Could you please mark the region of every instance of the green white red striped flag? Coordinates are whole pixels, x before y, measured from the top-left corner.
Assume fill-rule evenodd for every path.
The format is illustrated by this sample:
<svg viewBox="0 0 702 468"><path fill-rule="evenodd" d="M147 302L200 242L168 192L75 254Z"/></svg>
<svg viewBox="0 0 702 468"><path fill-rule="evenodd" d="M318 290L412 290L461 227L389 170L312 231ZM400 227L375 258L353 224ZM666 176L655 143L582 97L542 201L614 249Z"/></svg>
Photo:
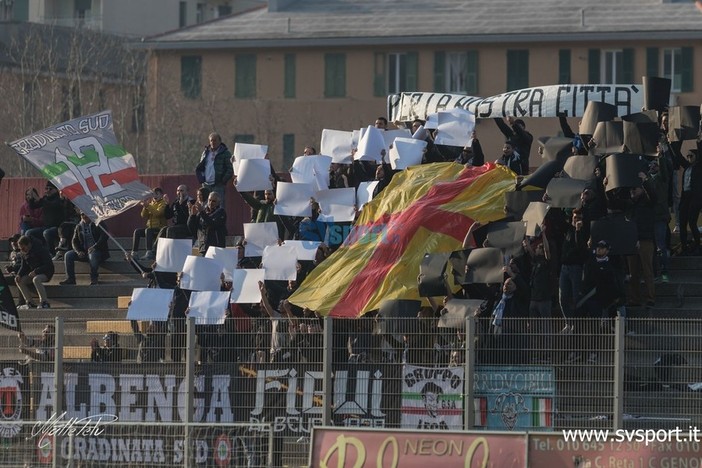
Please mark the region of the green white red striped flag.
<svg viewBox="0 0 702 468"><path fill-rule="evenodd" d="M532 427L550 428L553 427L552 420L552 398L532 398L532 407L531 411L532 417Z"/></svg>
<svg viewBox="0 0 702 468"><path fill-rule="evenodd" d="M9 144L17 153L35 167L81 210L97 223L125 211L150 195L150 189L139 181L134 157L118 144L113 129L112 111L104 111L98 113L78 118L58 124L19 139Z"/></svg>

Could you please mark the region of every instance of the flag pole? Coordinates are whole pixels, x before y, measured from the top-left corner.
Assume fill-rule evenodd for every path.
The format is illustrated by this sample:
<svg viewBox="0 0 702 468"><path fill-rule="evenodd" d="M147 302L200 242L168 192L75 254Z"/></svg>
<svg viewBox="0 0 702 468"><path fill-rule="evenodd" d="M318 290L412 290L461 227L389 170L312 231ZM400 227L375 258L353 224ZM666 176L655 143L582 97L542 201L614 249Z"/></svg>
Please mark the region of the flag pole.
<svg viewBox="0 0 702 468"><path fill-rule="evenodd" d="M101 222L96 225L118 246L118 248L125 254L125 259L128 254L124 248L112 235L112 234L105 229ZM138 262L134 260L130 253L129 257L131 265L134 265L141 274L145 273Z"/></svg>

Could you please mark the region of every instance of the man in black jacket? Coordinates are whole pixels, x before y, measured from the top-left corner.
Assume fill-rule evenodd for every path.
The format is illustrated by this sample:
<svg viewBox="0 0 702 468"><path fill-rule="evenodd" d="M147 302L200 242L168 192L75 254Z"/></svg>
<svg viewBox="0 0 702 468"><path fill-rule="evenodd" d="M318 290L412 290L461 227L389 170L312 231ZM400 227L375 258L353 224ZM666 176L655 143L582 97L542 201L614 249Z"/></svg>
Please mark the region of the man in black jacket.
<svg viewBox="0 0 702 468"><path fill-rule="evenodd" d="M220 196L216 191L209 194L206 206L202 206L198 203L192 205L188 222L188 227L192 235L196 235L198 242L200 255L204 256L210 246L221 247L226 247L226 213L220 205Z"/></svg>
<svg viewBox="0 0 702 468"><path fill-rule="evenodd" d="M47 182L45 188L45 195L38 200L31 200L29 204L31 208L42 208L42 222L43 226L39 228L33 228L27 231L26 234L46 243L47 247L53 256L59 239L59 228L67 219L67 215L69 208L72 204L68 199L62 198L57 187L50 182Z"/></svg>
<svg viewBox="0 0 702 468"><path fill-rule="evenodd" d="M75 261L90 262L90 273L91 285L98 285L98 266L110 257L107 243L108 237L104 223L97 227L85 213L81 213L81 222L76 226L72 240L72 250L66 253L64 259L66 275L66 279L60 282L61 285L71 285L76 284L75 275Z"/></svg>
<svg viewBox="0 0 702 468"><path fill-rule="evenodd" d="M16 273L15 281L21 293L25 300L25 304L18 307L18 309L43 308L50 308L48 301L48 297L43 283L49 282L53 276L54 272L54 266L49 252L37 239L33 239L25 235L18 240L18 245L20 249L22 258L19 269ZM40 305L36 306L32 301L32 293L29 288L29 284L33 284L39 296Z"/></svg>
<svg viewBox="0 0 702 468"><path fill-rule="evenodd" d="M525 175L529 173L529 161L531 148L533 141L533 136L527 131L525 122L521 119L516 119L511 116L507 116L504 121L498 118L494 119L498 127L505 137L514 144L516 150L520 157L521 165L521 170L520 175Z"/></svg>
<svg viewBox="0 0 702 468"><path fill-rule="evenodd" d="M177 187L177 193L175 201L170 205L166 207L166 219L172 219L172 227L163 228L167 231L159 233L159 237L165 237L175 239L185 239L193 237L188 228L187 224L190 213L190 207L194 202L193 198L189 195L187 186L182 184Z"/></svg>

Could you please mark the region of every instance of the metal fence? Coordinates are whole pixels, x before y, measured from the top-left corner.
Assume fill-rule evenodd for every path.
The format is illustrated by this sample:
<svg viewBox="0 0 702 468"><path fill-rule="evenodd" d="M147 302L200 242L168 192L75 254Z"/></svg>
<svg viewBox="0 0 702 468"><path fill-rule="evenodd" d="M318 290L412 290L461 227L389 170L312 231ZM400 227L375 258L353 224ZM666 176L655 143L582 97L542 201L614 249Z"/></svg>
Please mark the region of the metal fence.
<svg viewBox="0 0 702 468"><path fill-rule="evenodd" d="M392 320L367 317L355 320L300 318L292 320L258 317L241 323L231 318L221 325L164 322L92 321L59 318L45 323L22 321L27 336L38 336L49 322L55 326L54 358L25 360L17 337L5 330L0 333L1 370L0 401L2 405L0 466L142 466L166 464L174 466L302 466L307 464L311 429L319 425L351 427L458 430L557 431L564 429L666 428L699 426L702 382L699 343L702 319L580 319L567 329L560 319L515 319L499 330L486 318L469 318L450 327L439 317L432 316ZM93 351L93 338L102 346L108 330L117 333L120 352ZM40 342L26 348L41 349Z"/></svg>

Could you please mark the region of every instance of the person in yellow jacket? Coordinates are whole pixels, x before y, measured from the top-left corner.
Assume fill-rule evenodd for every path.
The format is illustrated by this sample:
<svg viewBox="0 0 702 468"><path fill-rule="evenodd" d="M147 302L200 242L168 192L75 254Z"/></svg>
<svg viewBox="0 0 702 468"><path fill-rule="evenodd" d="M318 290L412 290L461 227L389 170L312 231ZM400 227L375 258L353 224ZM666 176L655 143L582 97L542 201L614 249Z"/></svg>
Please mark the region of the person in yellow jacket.
<svg viewBox="0 0 702 468"><path fill-rule="evenodd" d="M167 227L166 213L166 208L169 203L168 197L159 186L153 189L153 198L148 201L142 201L141 217L146 220L145 228L135 229L133 235L132 251L131 254L134 259L137 254L141 237L145 238L146 253L140 260L155 260L154 241L161 228Z"/></svg>

